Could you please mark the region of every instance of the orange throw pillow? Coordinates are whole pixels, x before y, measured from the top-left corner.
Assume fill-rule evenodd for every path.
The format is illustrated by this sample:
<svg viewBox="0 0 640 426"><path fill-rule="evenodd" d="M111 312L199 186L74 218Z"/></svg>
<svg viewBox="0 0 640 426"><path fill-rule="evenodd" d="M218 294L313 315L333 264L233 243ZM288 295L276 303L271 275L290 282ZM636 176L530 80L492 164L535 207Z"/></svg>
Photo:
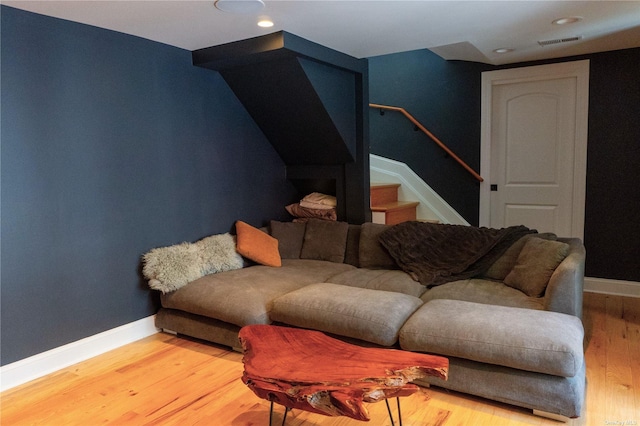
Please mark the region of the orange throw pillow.
<svg viewBox="0 0 640 426"><path fill-rule="evenodd" d="M278 240L272 237L266 233L242 221L236 221L237 245L236 249L239 254L258 263L269 266L280 267L282 263L278 248Z"/></svg>

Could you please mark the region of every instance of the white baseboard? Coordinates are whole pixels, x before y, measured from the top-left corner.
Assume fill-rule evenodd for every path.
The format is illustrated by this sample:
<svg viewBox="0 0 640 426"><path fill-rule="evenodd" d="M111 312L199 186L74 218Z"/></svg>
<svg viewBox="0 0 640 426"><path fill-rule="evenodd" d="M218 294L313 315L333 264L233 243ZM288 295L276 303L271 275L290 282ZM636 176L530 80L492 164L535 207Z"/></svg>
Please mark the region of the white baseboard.
<svg viewBox="0 0 640 426"><path fill-rule="evenodd" d="M53 349L0 367L0 391L3 391L88 359L124 345L154 334L159 331L155 326L155 315L153 315L83 339Z"/></svg>
<svg viewBox="0 0 640 426"><path fill-rule="evenodd" d="M640 298L640 282L616 280L600 278L584 277L584 292L590 292L615 295Z"/></svg>

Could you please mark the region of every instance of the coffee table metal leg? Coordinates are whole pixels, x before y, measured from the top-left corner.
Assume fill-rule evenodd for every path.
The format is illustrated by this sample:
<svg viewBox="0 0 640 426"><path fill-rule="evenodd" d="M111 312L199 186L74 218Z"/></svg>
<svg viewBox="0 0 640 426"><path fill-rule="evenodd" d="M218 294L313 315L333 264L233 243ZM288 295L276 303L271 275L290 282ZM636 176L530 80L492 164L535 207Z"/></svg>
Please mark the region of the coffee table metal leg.
<svg viewBox="0 0 640 426"><path fill-rule="evenodd" d="M402 420L399 396L395 399L397 400L397 404L398 416L399 425L402 426ZM392 426L396 426L395 425L389 404L388 399L385 399L385 401Z"/></svg>
<svg viewBox="0 0 640 426"><path fill-rule="evenodd" d="M402 421L400 401L399 397L396 398L397 403L398 417L399 426L402 426ZM395 426L395 424L389 403L387 398L385 401L392 426ZM273 410L274 405L274 401L270 399L270 409L269 422L269 426L272 426ZM285 406L285 412L283 417L282 426L286 425L285 424L288 413L291 409Z"/></svg>
<svg viewBox="0 0 640 426"><path fill-rule="evenodd" d="M274 405L274 401L272 400L270 400L270 409L269 422L269 426L272 426L273 409ZM285 411L282 423L282 426L284 426L286 421L287 415L291 408L285 407Z"/></svg>
<svg viewBox="0 0 640 426"><path fill-rule="evenodd" d="M269 422L269 426L272 426L272 422L273 408L274 403L272 399L270 402L270 409Z"/></svg>

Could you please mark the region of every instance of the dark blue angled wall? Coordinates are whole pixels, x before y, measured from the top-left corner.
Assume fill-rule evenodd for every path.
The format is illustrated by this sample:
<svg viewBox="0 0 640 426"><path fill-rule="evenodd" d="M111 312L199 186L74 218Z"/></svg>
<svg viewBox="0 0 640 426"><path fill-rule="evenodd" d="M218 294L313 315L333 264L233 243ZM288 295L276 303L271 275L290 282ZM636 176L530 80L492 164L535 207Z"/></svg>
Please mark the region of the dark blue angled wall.
<svg viewBox="0 0 640 426"><path fill-rule="evenodd" d="M1 360L3 365L153 314L157 306L140 273L140 256L149 249L229 231L237 218L259 226L272 218L288 218L283 206L293 201L297 193L285 179L285 165L218 73L191 65L191 52L126 35L1 6L1 203Z"/></svg>

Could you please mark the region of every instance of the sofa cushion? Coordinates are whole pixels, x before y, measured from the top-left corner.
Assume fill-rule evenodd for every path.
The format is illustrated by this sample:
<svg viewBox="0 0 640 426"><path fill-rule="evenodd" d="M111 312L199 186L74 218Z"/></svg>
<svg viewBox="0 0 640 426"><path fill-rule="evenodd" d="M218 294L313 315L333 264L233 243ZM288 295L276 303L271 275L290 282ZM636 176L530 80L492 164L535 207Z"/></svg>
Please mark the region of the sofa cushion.
<svg viewBox="0 0 640 426"><path fill-rule="evenodd" d="M277 267L281 267L281 258L278 249L278 240L272 237L267 233L242 221L236 221L237 245L237 250L241 255L262 265Z"/></svg>
<svg viewBox="0 0 640 426"><path fill-rule="evenodd" d="M419 297L426 291L426 287L415 281L405 272L398 270L370 269L360 268L356 270L350 270L333 277L329 280L331 283L375 290L389 291L401 293Z"/></svg>
<svg viewBox="0 0 640 426"><path fill-rule="evenodd" d="M361 229L359 249L359 266L363 268L376 269L398 269L396 262L389 254L385 248L381 245L378 239L379 235L390 227L390 225L372 223L368 222L361 225Z"/></svg>
<svg viewBox="0 0 640 426"><path fill-rule="evenodd" d="M514 288L507 286L502 282L478 278L472 278L448 283L428 289L425 293L420 296L425 303L431 300L442 299L448 299L487 304L540 310L544 310L544 299L540 298L533 298Z"/></svg>
<svg viewBox="0 0 640 426"><path fill-rule="evenodd" d="M410 317L402 328L399 337L401 347L406 350L426 352L447 356L461 358L523 370L571 378L580 372L584 361L583 348L584 329L580 320L574 316L553 312L481 304L461 301L440 299L427 302Z"/></svg>
<svg viewBox="0 0 640 426"><path fill-rule="evenodd" d="M278 249L282 259L299 259L301 253L304 237L306 227L306 223L302 222L282 222L272 220L270 223L271 235L278 240Z"/></svg>
<svg viewBox="0 0 640 426"><path fill-rule="evenodd" d="M549 280L554 271L557 267L567 255L569 251L569 245L565 243L556 241L551 241L538 238L532 238L527 240L519 254L515 265L509 274L505 277L504 281L506 285L519 289L530 297L539 297L543 295Z"/></svg>
<svg viewBox="0 0 640 426"><path fill-rule="evenodd" d="M544 233L540 234L532 234L526 235L515 242L493 263L487 271L482 274L483 277L503 281L516 264L518 256L528 239L533 238L541 238L549 240L556 240L557 236L552 233Z"/></svg>
<svg viewBox="0 0 640 426"><path fill-rule="evenodd" d="M347 237L349 227L348 223L344 222L327 221L318 219L310 219L307 223L300 258L305 259L325 260L332 262L342 263L345 257Z"/></svg>
<svg viewBox="0 0 640 426"><path fill-rule="evenodd" d="M162 306L216 319L240 326L251 324L270 323L269 314L273 299L309 284L324 281L335 275L354 268L350 265L313 260L283 259L283 267L276 268L260 265L252 266L222 274L208 275L192 282L172 293L161 295Z"/></svg>
<svg viewBox="0 0 640 426"><path fill-rule="evenodd" d="M366 341L385 346L392 346L397 342L399 330L408 318L422 303L419 298L399 293L373 290L346 286L330 283L316 283L286 294L274 300L271 316L272 320L295 326L313 329Z"/></svg>

